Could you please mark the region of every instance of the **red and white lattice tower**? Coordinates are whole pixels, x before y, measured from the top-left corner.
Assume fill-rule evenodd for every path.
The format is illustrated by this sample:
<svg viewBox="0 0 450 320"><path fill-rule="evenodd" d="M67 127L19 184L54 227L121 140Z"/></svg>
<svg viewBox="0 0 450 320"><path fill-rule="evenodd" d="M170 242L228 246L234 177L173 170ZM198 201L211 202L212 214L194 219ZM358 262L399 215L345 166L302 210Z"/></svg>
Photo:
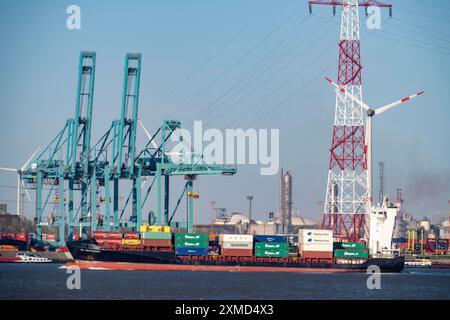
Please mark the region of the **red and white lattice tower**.
<svg viewBox="0 0 450 320"><path fill-rule="evenodd" d="M369 177L367 169L367 151L365 141L365 130L364 126L365 118L364 110L347 95L337 89L336 96L336 104L332 143L330 150L330 155L328 179L322 227L333 230L335 238L339 238L345 241L354 241L367 240L368 234L366 218L371 208L371 203L369 185ZM324 5L343 6L342 12L341 29L339 46L338 85L346 89L348 93L362 101L362 71L360 45L360 30L359 7L377 6L382 7L387 6L374 1L344 0L345 1L310 1L309 6L319 4Z"/></svg>

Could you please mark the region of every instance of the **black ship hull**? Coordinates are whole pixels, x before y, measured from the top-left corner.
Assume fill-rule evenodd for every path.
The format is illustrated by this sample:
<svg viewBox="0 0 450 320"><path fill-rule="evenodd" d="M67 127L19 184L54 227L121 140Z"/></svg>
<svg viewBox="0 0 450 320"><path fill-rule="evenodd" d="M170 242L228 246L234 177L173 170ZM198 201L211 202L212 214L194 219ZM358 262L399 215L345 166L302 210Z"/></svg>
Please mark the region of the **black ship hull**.
<svg viewBox="0 0 450 320"><path fill-rule="evenodd" d="M238 259L230 261L219 259L207 259L183 258L178 256L172 251L167 252L132 250L113 250L109 249L105 250L88 240L67 242L67 246L72 255L75 260L103 262L119 262L149 264L166 265L212 266L237 267L286 268L325 269L328 270L345 270L357 272L366 272L370 266L376 266L384 273L398 273L403 271L404 267L404 257L386 258L370 258L361 263L337 263L309 262L297 261L293 262L269 261L251 261Z"/></svg>

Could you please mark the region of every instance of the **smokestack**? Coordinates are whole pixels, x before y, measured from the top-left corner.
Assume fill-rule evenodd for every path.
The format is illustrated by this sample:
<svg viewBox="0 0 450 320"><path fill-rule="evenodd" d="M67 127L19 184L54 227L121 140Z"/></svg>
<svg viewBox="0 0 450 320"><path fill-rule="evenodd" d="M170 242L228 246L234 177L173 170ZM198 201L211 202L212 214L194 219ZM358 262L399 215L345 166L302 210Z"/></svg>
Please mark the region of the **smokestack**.
<svg viewBox="0 0 450 320"><path fill-rule="evenodd" d="M292 220L292 207L293 203L292 196L292 172L288 170L285 174L282 169L281 179L280 214L282 225L282 232L285 234L291 232Z"/></svg>

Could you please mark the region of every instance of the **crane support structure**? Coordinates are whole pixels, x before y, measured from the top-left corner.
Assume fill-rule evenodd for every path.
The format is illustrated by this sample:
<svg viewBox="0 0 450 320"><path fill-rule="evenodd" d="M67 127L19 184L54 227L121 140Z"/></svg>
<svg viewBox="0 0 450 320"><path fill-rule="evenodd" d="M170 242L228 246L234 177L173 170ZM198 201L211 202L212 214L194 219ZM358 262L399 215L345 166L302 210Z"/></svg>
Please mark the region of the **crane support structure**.
<svg viewBox="0 0 450 320"><path fill-rule="evenodd" d="M125 58L122 99L119 119L112 121L110 129L91 147L91 136L96 56L95 52L81 52L79 59L75 118L67 120L64 127L50 143L26 169L20 171L20 177L28 189L36 189L36 231L38 240L44 241L45 232L53 232L58 229L55 245L64 245L65 241L78 237L89 237L95 230L118 231L122 227L137 231L142 222L142 212L153 187L156 183L156 224L182 226L193 232L193 202L197 197L188 196L193 194L193 183L198 175L210 175L214 174L233 175L237 172L236 166L205 165L200 161L202 157L193 157L188 164L178 164L173 162L169 151L169 138L176 130L181 129L181 123L176 120L165 120L142 149L138 150L136 142L142 55L138 53L128 53ZM186 186L169 218L170 176L183 176L187 179ZM187 198L187 221L181 222L172 221L184 194ZM131 187L124 205L119 201L121 182L128 182ZM123 219L130 199L132 204L128 220ZM153 181L148 188L144 188L147 181L153 177Z"/></svg>

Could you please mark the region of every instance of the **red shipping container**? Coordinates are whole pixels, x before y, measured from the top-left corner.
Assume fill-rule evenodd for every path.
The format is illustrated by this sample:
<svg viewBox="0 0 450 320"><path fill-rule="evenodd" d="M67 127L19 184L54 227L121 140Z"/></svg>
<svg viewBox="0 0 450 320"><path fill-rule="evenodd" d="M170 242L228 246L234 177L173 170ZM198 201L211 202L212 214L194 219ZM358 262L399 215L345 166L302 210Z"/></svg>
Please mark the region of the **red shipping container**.
<svg viewBox="0 0 450 320"><path fill-rule="evenodd" d="M172 243L170 239L143 239L142 238L141 243L143 246L156 247L171 247L172 245Z"/></svg>
<svg viewBox="0 0 450 320"><path fill-rule="evenodd" d="M137 233L124 233L124 239L139 239L139 235L141 234Z"/></svg>
<svg viewBox="0 0 450 320"><path fill-rule="evenodd" d="M247 257L249 257L253 256L253 249L222 249L221 251L221 255L224 256Z"/></svg>
<svg viewBox="0 0 450 320"><path fill-rule="evenodd" d="M100 245L108 243L107 242L107 240L103 239L96 239L96 242Z"/></svg>
<svg viewBox="0 0 450 320"><path fill-rule="evenodd" d="M93 234L93 238L96 239L106 239L107 237L107 233L103 232L94 232Z"/></svg>
<svg viewBox="0 0 450 320"><path fill-rule="evenodd" d="M122 244L122 240L120 239L109 239L105 241L107 244L114 245L120 245Z"/></svg>
<svg viewBox="0 0 450 320"><path fill-rule="evenodd" d="M15 239L16 237L16 240L26 241L26 234L24 233L17 233Z"/></svg>
<svg viewBox="0 0 450 320"><path fill-rule="evenodd" d="M305 251L301 252L301 258L318 259L332 259L333 257L333 252L315 251Z"/></svg>
<svg viewBox="0 0 450 320"><path fill-rule="evenodd" d="M107 233L108 240L109 239L117 239L121 240L122 238L122 233L109 232L111 233Z"/></svg>
<svg viewBox="0 0 450 320"><path fill-rule="evenodd" d="M56 234L47 234L46 236L46 240L48 241L52 241L56 240Z"/></svg>

